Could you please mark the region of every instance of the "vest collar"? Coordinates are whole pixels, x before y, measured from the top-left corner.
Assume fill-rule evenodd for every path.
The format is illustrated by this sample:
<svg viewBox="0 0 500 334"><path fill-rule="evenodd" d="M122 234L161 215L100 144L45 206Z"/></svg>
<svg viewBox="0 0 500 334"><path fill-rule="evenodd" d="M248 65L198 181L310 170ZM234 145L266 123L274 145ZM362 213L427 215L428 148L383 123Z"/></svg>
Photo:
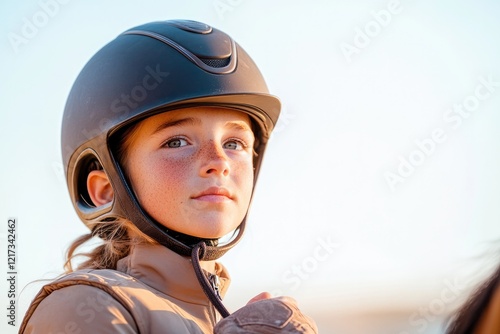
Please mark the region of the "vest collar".
<svg viewBox="0 0 500 334"><path fill-rule="evenodd" d="M117 270L132 276L156 290L171 297L190 303L196 304L207 305L210 303L208 299L205 295L196 277L190 258L182 256L161 245L142 245L134 245L128 256L118 261ZM219 277L220 285L220 291L222 298L225 294L230 282L230 277L225 267L221 264L214 261L201 261L200 263L202 268L205 273L215 274Z"/></svg>

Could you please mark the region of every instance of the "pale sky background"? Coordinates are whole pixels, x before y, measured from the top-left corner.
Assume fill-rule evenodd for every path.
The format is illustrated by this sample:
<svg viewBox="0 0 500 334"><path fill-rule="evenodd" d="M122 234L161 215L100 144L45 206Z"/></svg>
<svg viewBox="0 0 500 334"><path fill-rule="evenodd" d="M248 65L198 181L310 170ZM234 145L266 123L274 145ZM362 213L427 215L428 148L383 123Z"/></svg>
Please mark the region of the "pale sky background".
<svg viewBox="0 0 500 334"><path fill-rule="evenodd" d="M439 333L439 318L459 300L444 302L442 297L452 283L461 297L499 261L500 237L500 96L500 3L493 1L355 1L265 1L261 0L121 1L15 1L11 0L0 3L1 30L0 131L1 135L0 194L0 253L7 254L7 218L17 217L18 293L31 281L52 278L61 273L64 253L72 240L87 231L72 209L61 168L60 129L62 114L68 91L82 67L100 48L127 29L146 22L181 18L203 21L230 34L253 57L266 78L271 92L280 97L284 106L282 117L266 153L244 240L222 259L234 279L226 303L234 310L263 290L294 296L306 313L326 317L345 313L388 312L405 314L402 323L392 329L394 333ZM41 284L29 285L20 296L17 322ZM398 168L404 173L391 188L386 178L388 173L398 174ZM6 279L1 281L2 309L8 304ZM2 314L0 333L15 333ZM453 111L454 105L465 104L463 116ZM423 320L422 308L430 309L431 315ZM43 14L43 3L59 4L48 8ZM28 25L38 23L37 31L29 31ZM426 142L427 154L416 142ZM403 159L415 167L400 167ZM433 134L438 143L428 146ZM331 333L324 324L322 333Z"/></svg>

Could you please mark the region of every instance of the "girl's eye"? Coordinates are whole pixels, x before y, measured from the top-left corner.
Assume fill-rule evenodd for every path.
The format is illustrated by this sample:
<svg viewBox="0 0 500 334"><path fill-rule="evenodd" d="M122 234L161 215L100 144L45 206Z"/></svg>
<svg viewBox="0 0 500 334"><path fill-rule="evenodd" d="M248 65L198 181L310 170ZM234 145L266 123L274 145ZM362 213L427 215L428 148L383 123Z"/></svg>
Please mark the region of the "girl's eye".
<svg viewBox="0 0 500 334"><path fill-rule="evenodd" d="M176 148L180 147L185 146L188 144L186 140L182 138L174 138L169 140L165 143L165 145L166 147L171 148Z"/></svg>
<svg viewBox="0 0 500 334"><path fill-rule="evenodd" d="M224 143L223 146L225 149L236 150L241 150L245 148L246 146L243 142L235 139L233 139Z"/></svg>

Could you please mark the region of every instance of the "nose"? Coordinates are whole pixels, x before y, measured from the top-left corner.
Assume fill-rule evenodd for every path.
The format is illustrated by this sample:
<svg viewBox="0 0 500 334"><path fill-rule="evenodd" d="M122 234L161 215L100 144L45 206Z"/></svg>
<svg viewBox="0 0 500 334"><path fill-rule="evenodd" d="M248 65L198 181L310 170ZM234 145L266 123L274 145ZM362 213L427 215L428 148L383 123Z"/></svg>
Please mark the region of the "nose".
<svg viewBox="0 0 500 334"><path fill-rule="evenodd" d="M209 140L206 144L202 146L199 152L198 161L201 161L200 176L207 177L213 175L227 176L230 172L230 168L228 158L221 146L216 144L213 140Z"/></svg>

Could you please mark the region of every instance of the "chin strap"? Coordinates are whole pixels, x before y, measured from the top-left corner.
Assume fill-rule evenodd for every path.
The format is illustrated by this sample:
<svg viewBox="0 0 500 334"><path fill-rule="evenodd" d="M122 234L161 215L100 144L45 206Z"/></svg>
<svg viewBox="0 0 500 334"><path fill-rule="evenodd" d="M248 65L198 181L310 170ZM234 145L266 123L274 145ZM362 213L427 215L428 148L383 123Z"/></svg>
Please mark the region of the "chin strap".
<svg viewBox="0 0 500 334"><path fill-rule="evenodd" d="M222 303L222 300L218 292L218 288L217 284L213 282L211 284L203 272L200 265L200 258L202 258L206 250L206 244L202 241L195 245L192 250L191 257L193 265L194 270L198 280L205 294L213 305L223 318L225 318L231 314L229 312ZM216 275L215 277L216 281L218 279Z"/></svg>

